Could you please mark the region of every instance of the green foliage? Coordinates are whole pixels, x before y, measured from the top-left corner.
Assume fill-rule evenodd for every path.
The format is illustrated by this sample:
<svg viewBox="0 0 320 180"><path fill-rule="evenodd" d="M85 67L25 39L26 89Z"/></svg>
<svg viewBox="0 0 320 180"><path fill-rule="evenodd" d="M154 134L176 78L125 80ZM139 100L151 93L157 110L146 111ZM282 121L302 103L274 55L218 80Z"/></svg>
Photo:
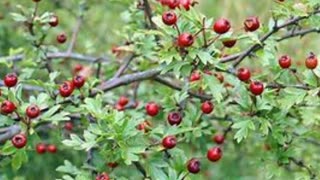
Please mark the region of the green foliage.
<svg viewBox="0 0 320 180"><path fill-rule="evenodd" d="M112 179L148 179L163 180L208 179L316 179L320 177L317 160L320 117L319 113L320 91L320 66L313 70L305 68L304 61L310 51L317 53L318 36L303 37L312 32L320 32L319 0L259 2L242 0L217 2L202 0L188 11L181 7L174 10L178 17L177 25L171 27L162 23L162 13L168 9L155 0L149 0L152 17L148 17L147 7L141 2L127 0L97 1L42 1L37 4L31 2L5 1L0 3L0 74L2 78L8 73L17 72L19 81L15 87L6 88L1 80L0 102L10 99L18 108L11 114L0 114L0 144L0 170L0 179L44 179L83 180L94 179L97 174L107 172ZM73 68L79 63L84 67L77 73L87 77L84 87L74 89L71 97L63 98L59 93L60 85L77 74ZM215 134L224 134L225 144L219 145L224 153L222 159L214 163L207 160L206 155L208 149L217 145L212 139ZM212 31L212 26L219 17L231 17L232 30L220 36ZM243 20L250 15L258 15L262 26L255 32L243 31ZM16 127L28 137L27 145L20 149L15 148L10 140L15 133L11 127ZM188 48L178 47L177 40L179 32L193 33L194 43ZM193 156L202 161L200 174L188 174L187 163ZM57 153L36 154L37 143L54 144L58 149ZM26 117L26 109L31 103L41 108L41 115L33 120ZM236 76L239 67L248 67L251 71L251 80L243 83ZM160 104L160 111L154 118L145 114L145 105L149 102ZM291 69L282 69L278 64L278 57L288 53L292 58ZM250 81L261 81L265 89L261 96L250 93ZM162 146L162 139L170 134L177 138L177 146L169 150ZM167 122L169 112L180 112L183 120L179 125L172 126ZM215 110L207 115L200 110L203 101L212 101ZM56 35L64 31L68 39L66 45L56 43ZM232 48L223 47L222 41L236 38L237 44ZM59 27L49 27L54 14L59 16ZM119 96L129 97L129 102L125 107L119 106ZM190 77L193 72L199 73L200 79L192 82ZM73 126L72 130L65 127L71 121ZM313 30L304 34L294 34L305 30ZM117 167L112 167L111 163L117 163Z"/></svg>

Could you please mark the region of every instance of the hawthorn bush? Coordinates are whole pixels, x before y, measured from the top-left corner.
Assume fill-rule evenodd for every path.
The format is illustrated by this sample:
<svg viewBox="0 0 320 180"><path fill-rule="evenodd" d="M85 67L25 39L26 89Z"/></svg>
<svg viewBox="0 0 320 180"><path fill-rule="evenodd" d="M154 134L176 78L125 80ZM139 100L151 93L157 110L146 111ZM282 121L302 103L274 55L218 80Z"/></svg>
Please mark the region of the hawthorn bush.
<svg viewBox="0 0 320 180"><path fill-rule="evenodd" d="M319 151L320 93L320 69L318 63L319 46L310 46L310 41L318 42L320 27L320 0L276 0L260 5L255 2L242 7L242 11L268 7L266 14L247 14L237 18L241 22L236 22L224 15L209 16L202 14L200 9L210 1L176 0L160 0L66 1L29 0L22 2L1 1L0 26L0 54L1 80L0 112L0 180L24 179L105 180L140 179L169 180L198 179L320 179ZM211 3L219 6L211 8L232 11L233 6L217 2Z"/></svg>

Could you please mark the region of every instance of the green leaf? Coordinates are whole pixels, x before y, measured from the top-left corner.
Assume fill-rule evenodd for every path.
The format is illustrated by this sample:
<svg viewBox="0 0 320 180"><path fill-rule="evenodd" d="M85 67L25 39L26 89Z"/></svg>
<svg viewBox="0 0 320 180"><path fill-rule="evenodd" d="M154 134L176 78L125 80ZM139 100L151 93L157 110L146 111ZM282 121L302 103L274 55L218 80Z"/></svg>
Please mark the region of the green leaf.
<svg viewBox="0 0 320 180"><path fill-rule="evenodd" d="M79 136L75 134L71 134L70 137L70 139L63 140L63 141L61 142L67 146L72 147L76 150L83 150L84 148L83 149L82 144L84 144L84 142Z"/></svg>
<svg viewBox="0 0 320 180"><path fill-rule="evenodd" d="M252 120L249 119L249 120L240 121L235 123L232 127L232 128L237 129L238 129L234 137L234 139L236 139L238 143L239 143L248 136L249 132L249 130L255 130L255 126Z"/></svg>
<svg viewBox="0 0 320 180"><path fill-rule="evenodd" d="M225 88L223 86L215 76L204 74L204 79L206 83L206 84L209 88L214 99L216 101L219 103L223 100L223 93L225 92Z"/></svg>
<svg viewBox="0 0 320 180"><path fill-rule="evenodd" d="M96 98L95 99L91 98L87 98L84 100L85 104L81 106L81 107L86 109L89 113L95 117L99 117L103 116L104 111L103 113L102 102L102 98L100 96L96 96Z"/></svg>
<svg viewBox="0 0 320 180"><path fill-rule="evenodd" d="M207 65L207 63L211 64L213 63L213 59L210 53L206 51L200 51L198 54L198 56L203 64L206 65Z"/></svg>
<svg viewBox="0 0 320 180"><path fill-rule="evenodd" d="M14 154L17 150L12 144L10 141L7 141L4 146L1 150L0 153L2 155L6 155L4 156Z"/></svg>
<svg viewBox="0 0 320 180"><path fill-rule="evenodd" d="M168 180L168 178L163 169L158 167L159 166L155 163L150 163L152 164L149 164L146 168L147 173L151 176L152 179L163 180Z"/></svg>
<svg viewBox="0 0 320 180"><path fill-rule="evenodd" d="M75 166L74 166L67 160L65 160L64 163L64 165L60 166L57 168L56 167L56 171L70 174L75 175L79 174L80 173L79 169Z"/></svg>
<svg viewBox="0 0 320 180"><path fill-rule="evenodd" d="M23 165L22 164L27 162L28 160L28 158L25 150L23 149L18 150L14 155L13 155L11 164L13 169L16 170L21 169L19 168Z"/></svg>
<svg viewBox="0 0 320 180"><path fill-rule="evenodd" d="M51 116L58 111L61 106L62 105L56 105L52 107L49 109L49 110L42 114L41 118L47 120L45 119L50 119Z"/></svg>
<svg viewBox="0 0 320 180"><path fill-rule="evenodd" d="M27 17L21 14L15 13L10 13L11 17L12 15L13 20L14 20L18 22L24 22L28 20Z"/></svg>
<svg viewBox="0 0 320 180"><path fill-rule="evenodd" d="M272 130L272 126L271 124L267 119L261 118L255 118L255 120L259 121L260 125L260 129L264 135L268 135L270 130L271 128Z"/></svg>

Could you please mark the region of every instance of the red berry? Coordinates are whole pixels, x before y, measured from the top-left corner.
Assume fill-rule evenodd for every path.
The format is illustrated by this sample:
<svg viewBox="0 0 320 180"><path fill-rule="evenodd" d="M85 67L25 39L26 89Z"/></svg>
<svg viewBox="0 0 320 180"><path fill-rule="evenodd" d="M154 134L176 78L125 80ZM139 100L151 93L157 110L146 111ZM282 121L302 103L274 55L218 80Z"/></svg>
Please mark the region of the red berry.
<svg viewBox="0 0 320 180"><path fill-rule="evenodd" d="M33 0L33 2L37 2L35 3L42 1L40 0Z"/></svg>
<svg viewBox="0 0 320 180"><path fill-rule="evenodd" d="M214 107L214 106L210 101L206 101L202 103L201 108L202 112L205 114L209 114L213 111Z"/></svg>
<svg viewBox="0 0 320 180"><path fill-rule="evenodd" d="M126 106L128 104L129 100L127 97L123 96L121 96L118 101L118 104L121 106Z"/></svg>
<svg viewBox="0 0 320 180"><path fill-rule="evenodd" d="M180 2L179 1L181 0L168 0L167 3L168 7L172 9L174 9L178 7Z"/></svg>
<svg viewBox="0 0 320 180"><path fill-rule="evenodd" d="M67 38L67 37L65 33L61 33L57 35L57 42L62 44L66 42Z"/></svg>
<svg viewBox="0 0 320 180"><path fill-rule="evenodd" d="M226 40L222 42L225 47L230 48L231 48L236 44L237 40L235 39L228 39L230 40Z"/></svg>
<svg viewBox="0 0 320 180"><path fill-rule="evenodd" d="M200 173L201 164L199 160L195 158L190 159L187 163L187 168L190 173L197 174L199 171Z"/></svg>
<svg viewBox="0 0 320 180"><path fill-rule="evenodd" d="M169 4L169 0L159 0L163 7L164 6L168 6Z"/></svg>
<svg viewBox="0 0 320 180"><path fill-rule="evenodd" d="M253 94L257 96L257 95L261 95L263 93L264 87L264 86L261 82L257 81L252 81L250 85L250 90L252 93Z"/></svg>
<svg viewBox="0 0 320 180"><path fill-rule="evenodd" d="M64 128L68 131L72 131L73 129L73 124L70 120L70 122L66 122L64 125Z"/></svg>
<svg viewBox="0 0 320 180"><path fill-rule="evenodd" d="M46 145L42 143L40 143L36 145L36 150L38 154L44 154L46 151Z"/></svg>
<svg viewBox="0 0 320 180"><path fill-rule="evenodd" d="M145 124L143 121L142 123L138 124L136 128L140 131L145 131L145 127L146 129Z"/></svg>
<svg viewBox="0 0 320 180"><path fill-rule="evenodd" d="M250 79L251 75L250 70L247 68L242 68L238 69L238 71L237 76L239 80L244 81L248 81Z"/></svg>
<svg viewBox="0 0 320 180"><path fill-rule="evenodd" d="M111 168L115 168L119 165L118 164L117 162L111 162L107 163L107 166Z"/></svg>
<svg viewBox="0 0 320 180"><path fill-rule="evenodd" d="M36 105L31 105L27 107L26 112L26 114L29 118L33 119L31 118L35 118L39 116L40 114L40 110L38 106Z"/></svg>
<svg viewBox="0 0 320 180"><path fill-rule="evenodd" d="M191 82L197 81L201 79L201 74L198 72L196 71L192 73L189 79L190 83Z"/></svg>
<svg viewBox="0 0 320 180"><path fill-rule="evenodd" d="M51 18L49 23L51 27L55 27L59 24L59 20L58 17L59 16L53 15Z"/></svg>
<svg viewBox="0 0 320 180"><path fill-rule="evenodd" d="M167 11L169 12L164 12L162 16L162 19L163 23L170 26L176 24L177 20L177 18L176 13L175 13L171 11Z"/></svg>
<svg viewBox="0 0 320 180"><path fill-rule="evenodd" d="M96 176L96 180L110 180L110 178L108 174L104 172L105 173L102 173Z"/></svg>
<svg viewBox="0 0 320 180"><path fill-rule="evenodd" d="M183 48L191 46L194 42L194 38L192 34L188 33L183 33L179 35L177 41L177 45L181 48Z"/></svg>
<svg viewBox="0 0 320 180"><path fill-rule="evenodd" d="M56 153L57 151L57 147L55 145L51 144L47 146L47 151L51 153Z"/></svg>
<svg viewBox="0 0 320 180"><path fill-rule="evenodd" d="M74 67L74 72L77 73L83 69L83 66L80 64L76 64Z"/></svg>
<svg viewBox="0 0 320 180"><path fill-rule="evenodd" d="M142 123L138 124L136 128L141 131L147 132L150 128L151 127L151 123L148 121L143 121L145 122L140 122Z"/></svg>
<svg viewBox="0 0 320 180"><path fill-rule="evenodd" d="M309 69L314 69L316 68L318 64L318 60L316 56L314 55L316 54L311 53L310 54L307 58L305 62L306 67Z"/></svg>
<svg viewBox="0 0 320 180"><path fill-rule="evenodd" d="M27 139L25 135L23 134L18 134L14 136L13 137L11 140L11 141L13 145L14 146L19 149L23 148L27 143Z"/></svg>
<svg viewBox="0 0 320 180"><path fill-rule="evenodd" d="M13 73L9 73L11 74L7 74L4 79L4 84L8 87L12 87L16 85L18 81L17 75Z"/></svg>
<svg viewBox="0 0 320 180"><path fill-rule="evenodd" d="M145 107L147 114L151 116L155 116L157 115L159 111L159 107L156 103L152 102L149 102Z"/></svg>
<svg viewBox="0 0 320 180"><path fill-rule="evenodd" d="M214 147L210 149L209 149L207 153L207 156L208 160L213 161L211 162L215 162L221 159L222 155L222 150L218 147Z"/></svg>
<svg viewBox="0 0 320 180"><path fill-rule="evenodd" d="M60 84L59 91L60 95L63 97L68 97L72 94L74 90L74 86L72 82L68 81L65 81L61 86Z"/></svg>
<svg viewBox="0 0 320 180"><path fill-rule="evenodd" d="M78 88L81 88L85 83L85 78L83 76L79 75L78 75L74 77L73 80L73 85Z"/></svg>
<svg viewBox="0 0 320 180"><path fill-rule="evenodd" d="M121 104L116 104L115 107L116 110L119 111L124 111L125 109L125 107L120 105Z"/></svg>
<svg viewBox="0 0 320 180"><path fill-rule="evenodd" d="M184 7L184 9L188 11L189 9L190 11L190 7L192 6L192 1L190 0L180 0L180 6Z"/></svg>
<svg viewBox="0 0 320 180"><path fill-rule="evenodd" d="M14 103L10 101L6 100L4 100L1 105L1 113L5 114L9 114L15 111L16 109L16 107Z"/></svg>
<svg viewBox="0 0 320 180"><path fill-rule="evenodd" d="M285 69L290 67L291 65L291 57L287 55L284 55L280 57L278 61L281 68Z"/></svg>
<svg viewBox="0 0 320 180"><path fill-rule="evenodd" d="M218 144L223 144L224 142L224 135L220 134L218 134L214 136L213 140Z"/></svg>
<svg viewBox="0 0 320 180"><path fill-rule="evenodd" d="M227 19L221 18L222 19L218 19L214 24L213 29L216 33L221 34L223 34L229 31L231 27L230 23Z"/></svg>
<svg viewBox="0 0 320 180"><path fill-rule="evenodd" d="M180 112L170 112L168 115L167 119L169 123L169 124L173 126L174 125L178 126L181 122L182 120L182 116Z"/></svg>
<svg viewBox="0 0 320 180"><path fill-rule="evenodd" d="M175 147L177 143L177 140L175 136L166 136L162 141L163 148L164 147L167 149L171 149Z"/></svg>
<svg viewBox="0 0 320 180"><path fill-rule="evenodd" d="M248 31L252 32L256 30L260 27L260 23L258 18L256 17L248 17L244 22L245 30Z"/></svg>

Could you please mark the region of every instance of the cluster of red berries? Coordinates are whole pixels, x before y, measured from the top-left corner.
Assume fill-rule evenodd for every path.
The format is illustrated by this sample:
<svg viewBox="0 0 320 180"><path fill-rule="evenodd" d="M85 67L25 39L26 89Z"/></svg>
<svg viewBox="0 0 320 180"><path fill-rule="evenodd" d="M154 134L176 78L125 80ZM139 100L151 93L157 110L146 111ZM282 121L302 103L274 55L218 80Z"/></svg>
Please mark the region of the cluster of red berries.
<svg viewBox="0 0 320 180"><path fill-rule="evenodd" d="M220 147L212 147L214 148L210 148L207 152L207 159L212 162L215 162L220 160L222 156L222 151ZM199 172L200 170L201 163L200 162L197 158L191 158L187 163L187 168L189 172L195 174ZM166 149L172 149L176 146L177 142L177 138L174 136L170 135L163 138L162 142L162 146ZM222 135L217 135L214 137L214 141L218 144L222 144L224 141L224 136Z"/></svg>
<svg viewBox="0 0 320 180"><path fill-rule="evenodd" d="M47 152L52 153L53 153L53 154L57 152L57 147L55 145L51 144L47 145L43 143L40 143L36 145L36 152L39 154L43 154Z"/></svg>
<svg viewBox="0 0 320 180"><path fill-rule="evenodd" d="M146 113L150 116L155 116L159 113L160 109L160 107L157 103L153 102L148 102L145 107ZM182 120L182 116L180 112L171 112L168 114L168 118L167 118L170 125L178 125L180 124ZM214 106L211 101L206 101L202 103L201 108L202 112L205 114L209 114L213 111L214 107Z"/></svg>
<svg viewBox="0 0 320 180"><path fill-rule="evenodd" d="M12 101L6 100L1 103L1 113L4 114L8 114L12 113L16 110L16 106ZM13 73L10 73L5 76L3 81L5 86L9 88L16 86L17 82L18 84L18 79L17 75Z"/></svg>
<svg viewBox="0 0 320 180"><path fill-rule="evenodd" d="M316 68L318 64L318 60L315 54L311 52L308 57L307 57L305 61L305 65L307 68L312 70ZM287 55L284 55L280 57L278 61L279 64L282 69L286 69L290 68L292 59L291 58L291 57Z"/></svg>
<svg viewBox="0 0 320 180"><path fill-rule="evenodd" d="M214 147L210 149L209 149L207 153L207 159L213 162L215 162L221 159L222 155L222 151L220 147ZM168 135L162 139L162 146L166 149L173 149L177 144L177 139L176 137L172 135ZM191 158L187 163L187 168L189 172L195 174L199 172L200 170L201 163L200 162L197 158ZM170 112L168 116L168 120L169 124L174 125L179 125L182 119L180 112ZM213 140L218 144L223 144L224 142L224 135L223 135L218 134L214 136ZM208 109L207 113L212 111L213 107L211 103L206 101L205 103L204 101L205 106L209 106L204 109L208 108Z"/></svg>
<svg viewBox="0 0 320 180"><path fill-rule="evenodd" d="M75 88L79 88L83 87L83 86L85 83L85 78L83 76L79 75L75 76L72 80L73 81L66 81L62 84L61 84L59 88L59 92L62 97L69 97L73 92Z"/></svg>
<svg viewBox="0 0 320 180"><path fill-rule="evenodd" d="M207 159L212 162L215 162L220 160L222 156L222 151L220 147L212 147L214 148L210 148L207 152ZM196 158L191 158L187 163L187 168L190 173L197 174L199 171L200 173L201 165L200 160ZM217 134L219 135L215 135L213 139L218 144L223 144L224 140L224 135L223 135Z"/></svg>
<svg viewBox="0 0 320 180"><path fill-rule="evenodd" d="M56 38L57 42L62 44L66 42L67 38L66 34L64 32L59 34L58 34ZM53 15L50 20L49 23L49 24L51 27L55 27L58 26L59 22L59 20L58 16L54 15ZM42 0L32 0L37 3L41 1Z"/></svg>
<svg viewBox="0 0 320 180"><path fill-rule="evenodd" d="M186 10L190 10L191 6L194 4L192 0L159 0L162 5L162 6L166 6L170 8L170 9L174 9L182 7Z"/></svg>
<svg viewBox="0 0 320 180"><path fill-rule="evenodd" d="M12 137L11 141L14 147L18 148L19 149L24 148L27 143L27 139L26 135L21 133L22 134L16 134L16 135ZM47 151L51 153L55 153L57 152L57 148L56 146L52 144L46 145L42 143L40 143L36 145L36 152L39 154L43 154Z"/></svg>
<svg viewBox="0 0 320 180"><path fill-rule="evenodd" d="M227 33L231 28L231 24L228 20L224 18L219 18L221 19L216 20L212 28L214 32L220 35L223 34ZM178 35L177 40L177 46L181 48L185 48L191 46L194 42L195 35L193 35L190 33L185 32ZM259 19L256 17L249 17L243 22L245 31L253 32L260 28L260 24ZM175 12L171 11L167 11L162 14L162 19L163 23L169 26L176 25L177 21L178 21L178 17ZM162 5L168 6L172 9L174 9L179 6L179 4L183 1L176 0L173 0L169 1L161 1ZM229 48L233 47L236 43L237 39L227 39L222 42L224 46ZM188 8L191 4L191 1L186 2Z"/></svg>
<svg viewBox="0 0 320 180"><path fill-rule="evenodd" d="M13 113L16 109L17 108L15 104L11 101L7 100L4 100L1 104L1 113L4 114L9 114ZM10 73L5 76L4 81L5 86L6 86L9 88L16 86L17 82L18 82L18 78L16 74ZM36 105L31 105L27 107L26 112L27 117L31 119L37 118L40 114L40 108Z"/></svg>
<svg viewBox="0 0 320 180"><path fill-rule="evenodd" d="M252 94L257 96L262 94L264 90L264 86L262 82L256 81L251 81L249 88ZM316 68L318 64L318 60L315 54L311 53L310 54L306 59L305 61L305 65L308 69L312 70ZM250 80L251 76L250 70L247 68L239 68L237 72L237 76L239 80L246 82ZM279 65L282 69L286 69L290 68L292 59L291 58L291 57L287 55L284 55L280 57L278 61Z"/></svg>
<svg viewBox="0 0 320 180"><path fill-rule="evenodd" d="M264 86L262 82L258 81L251 81L249 88L252 94L256 96L260 95L262 94L264 90ZM242 81L246 82L250 80L251 76L250 70L247 68L239 68L237 74L238 79Z"/></svg>

